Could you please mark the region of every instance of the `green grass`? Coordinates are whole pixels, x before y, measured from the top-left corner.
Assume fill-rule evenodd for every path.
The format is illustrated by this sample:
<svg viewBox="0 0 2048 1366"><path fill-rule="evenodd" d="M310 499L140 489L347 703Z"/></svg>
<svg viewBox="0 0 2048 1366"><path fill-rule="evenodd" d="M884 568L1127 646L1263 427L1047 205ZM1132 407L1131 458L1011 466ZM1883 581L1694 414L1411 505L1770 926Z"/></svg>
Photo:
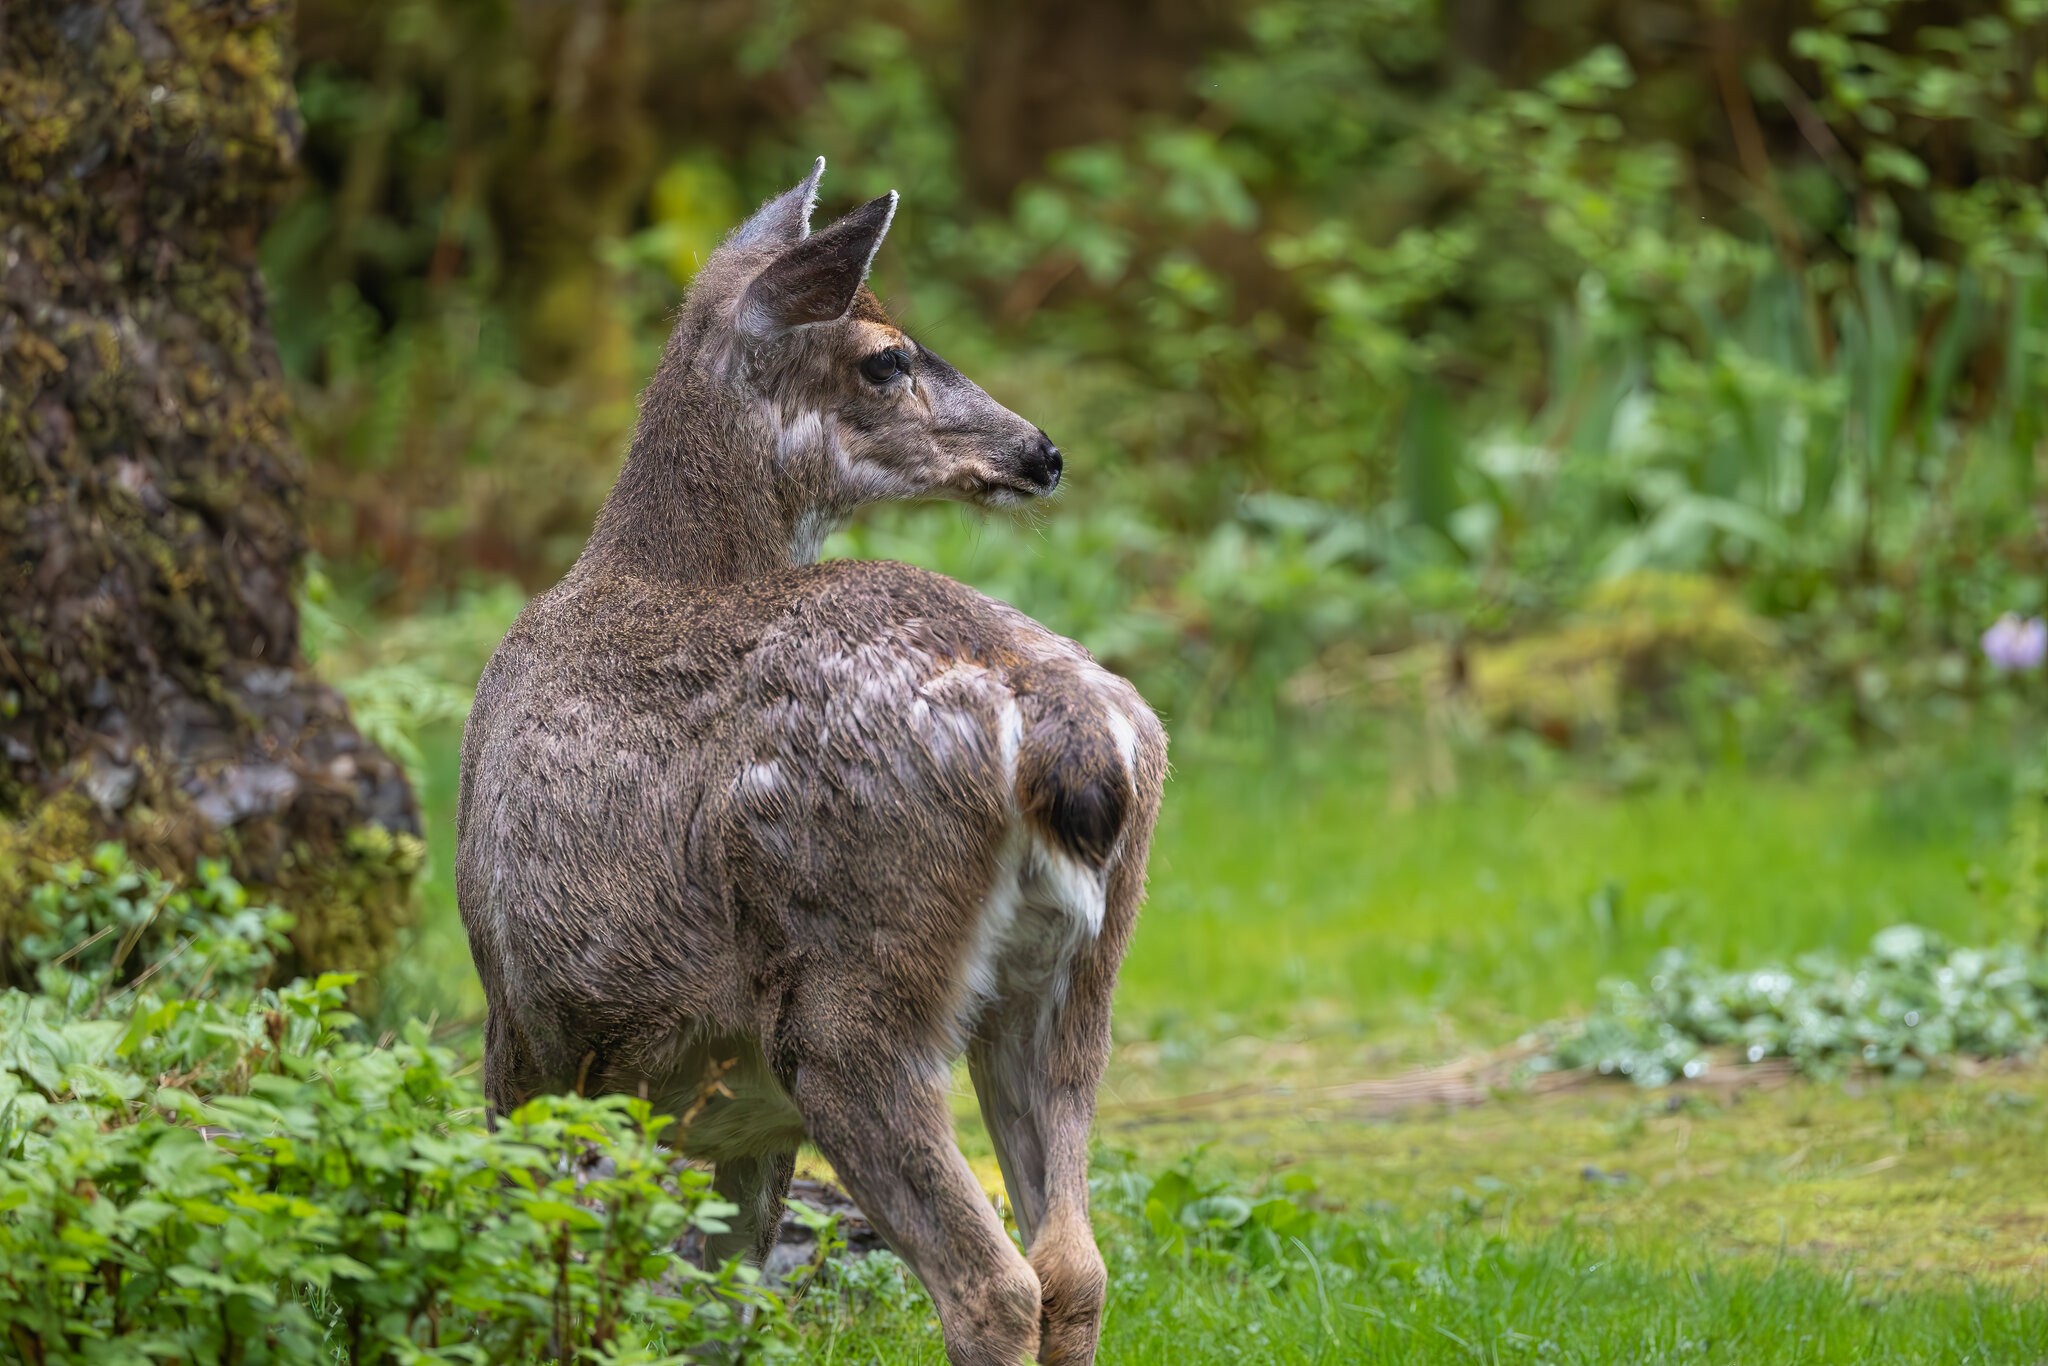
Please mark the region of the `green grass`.
<svg viewBox="0 0 2048 1366"><path fill-rule="evenodd" d="M1324 1016L1368 1031L1452 1019L1491 1043L1521 1027L1589 1006L1601 976L1641 971L1660 948L1680 944L1732 966L1823 948L1858 950L1884 925L1913 920L1966 940L2010 934L1995 900L1971 891L1972 869L2000 871L2010 780L1994 761L1921 758L1911 765L1862 764L1799 781L1725 773L1621 797L1565 783L1543 790L1493 784L1407 811L1390 810L1384 786L1349 775L1299 778L1282 771L1183 765L1170 791L1155 852L1151 899L1121 980L1120 1017L1127 1031L1144 1031L1163 1021L1228 1015L1233 1025L1269 1030L1318 1002Z"/></svg>
<svg viewBox="0 0 2048 1366"><path fill-rule="evenodd" d="M2039 1195L2038 1154L2048 1147L2048 1079L2023 1070L1950 1080L1667 1095L1611 1085L1449 1111L1386 1112L1348 1099L1342 1082L1505 1042L1532 1025L1586 1008L1602 975L1640 973L1662 946L1682 945L1731 966L1862 947L1878 928L1909 919L1966 942L2019 934L2004 904L2011 757L1997 745L1881 756L1791 778L1713 771L1645 790L1494 777L1431 803L1399 805L1365 759L1336 753L1285 760L1205 758L1183 745L1155 850L1151 897L1119 989L1119 1038L1097 1137L1140 1173L1167 1170L1190 1154L1252 1198L1312 1186L1317 1228L1266 1257L1159 1237L1134 1200L1106 1192L1099 1221L1115 1284L1102 1361L2033 1362L2048 1360L2048 1306L2034 1289L2048 1256L2048 1200ZM423 745L432 870L419 940L392 976L390 1008L468 1017L481 1006L451 897L454 735L435 732ZM843 1286L817 1289L800 1311L806 1359L848 1363L941 1361L928 1301L899 1271L879 1262ZM958 1107L965 1150L991 1169L963 1078ZM1216 1103L1160 1103L1205 1090L1235 1092Z"/></svg>
<svg viewBox="0 0 2048 1366"><path fill-rule="evenodd" d="M1696 1256L1642 1257L1567 1230L1528 1240L1480 1229L1448 1230L1362 1223L1359 1234L1378 1254L1357 1270L1321 1260L1304 1244L1287 1264L1250 1276L1232 1259L1111 1244L1112 1289L1099 1362L1147 1366L1185 1362L1388 1363L1802 1363L2014 1363L2036 1361L2048 1347L2048 1306L1986 1290L1892 1291L1850 1273L1827 1274L1793 1259L1759 1267ZM841 1363L940 1363L945 1358L923 1297L906 1288L831 1294L805 1304L805 1360Z"/></svg>
<svg viewBox="0 0 2048 1366"><path fill-rule="evenodd" d="M2030 1178L2048 1141L2048 1080L2037 1069L1999 1067L1974 1076L1820 1086L1768 1072L1770 1083L1723 1075L1724 1087L1652 1092L1609 1083L1543 1096L1507 1094L1468 1109L1370 1104L1342 1087L1289 1087L1203 1104L1106 1108L1097 1132L1104 1143L1153 1167L1202 1148L1207 1161L1251 1187L1306 1183L1347 1208L1377 1210L1414 1224L1445 1217L1533 1237L1569 1228L1652 1259L1680 1244L1727 1259L1773 1260L1783 1254L1820 1267L1923 1288L1994 1284L2024 1289L2048 1269L2048 1188Z"/></svg>
<svg viewBox="0 0 2048 1366"><path fill-rule="evenodd" d="M2048 1258L2048 1201L2035 1176L2048 1134L2048 1076L2007 1068L1976 1078L1653 1094L1613 1085L1542 1097L1508 1096L1474 1109L1372 1114L1333 1090L1297 1090L1187 1107L1165 1121L1106 1110L1096 1216L1113 1280L1103 1362L2038 1363L2048 1359L2048 1303L2038 1289ZM928 1301L898 1270L862 1270L850 1287L821 1291L801 1309L808 1358L868 1364L943 1360ZM1185 1169L1192 1164L1253 1202L1279 1195L1322 1214L1313 1225L1264 1249L1224 1236L1182 1247L1159 1230L1119 1175ZM970 1154L982 1147L972 1123L964 1125Z"/></svg>

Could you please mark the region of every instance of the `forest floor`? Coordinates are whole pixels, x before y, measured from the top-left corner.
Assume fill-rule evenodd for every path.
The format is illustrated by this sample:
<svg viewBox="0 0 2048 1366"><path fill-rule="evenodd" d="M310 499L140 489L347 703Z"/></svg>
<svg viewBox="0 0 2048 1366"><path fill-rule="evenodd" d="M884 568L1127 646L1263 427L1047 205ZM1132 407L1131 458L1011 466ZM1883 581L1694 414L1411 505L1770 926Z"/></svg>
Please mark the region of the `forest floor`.
<svg viewBox="0 0 2048 1366"><path fill-rule="evenodd" d="M1822 950L1853 956L1884 926L1909 920L1966 943L2014 937L1999 894L2011 797L2009 758L1994 745L1848 761L1791 778L1718 771L1626 789L1569 776L1485 781L1428 801L1394 802L1386 773L1340 755L1281 766L1182 753L1155 849L1151 896L1121 983L1117 1055L1101 1102L1098 1226L1113 1273L1102 1361L2048 1362L2048 1072L2029 1064L1972 1065L1913 1081L1864 1076L1815 1083L1776 1065L1712 1068L1704 1082L1659 1090L1554 1074L1535 1087L1523 1065L1540 1025L1590 1008L1602 977L1643 974L1660 948L1680 945L1718 963L1756 967ZM884 1257L798 1307L807 1359L847 1363L943 1361L928 1300ZM428 918L392 1005L462 1019L479 1005L449 890L453 738L426 745L433 874ZM964 1148L993 1191L1001 1186L963 1072L956 1101Z"/></svg>

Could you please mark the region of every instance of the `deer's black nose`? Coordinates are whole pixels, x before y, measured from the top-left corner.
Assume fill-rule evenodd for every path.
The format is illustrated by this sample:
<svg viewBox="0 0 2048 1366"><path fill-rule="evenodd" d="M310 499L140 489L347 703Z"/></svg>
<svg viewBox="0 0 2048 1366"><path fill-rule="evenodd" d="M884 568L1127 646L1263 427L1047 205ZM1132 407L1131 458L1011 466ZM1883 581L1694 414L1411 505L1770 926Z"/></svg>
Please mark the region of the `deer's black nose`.
<svg viewBox="0 0 2048 1366"><path fill-rule="evenodd" d="M1057 487L1062 474L1063 464L1061 452L1042 431L1037 434L1036 444L1027 450L1023 463L1025 476L1047 493Z"/></svg>

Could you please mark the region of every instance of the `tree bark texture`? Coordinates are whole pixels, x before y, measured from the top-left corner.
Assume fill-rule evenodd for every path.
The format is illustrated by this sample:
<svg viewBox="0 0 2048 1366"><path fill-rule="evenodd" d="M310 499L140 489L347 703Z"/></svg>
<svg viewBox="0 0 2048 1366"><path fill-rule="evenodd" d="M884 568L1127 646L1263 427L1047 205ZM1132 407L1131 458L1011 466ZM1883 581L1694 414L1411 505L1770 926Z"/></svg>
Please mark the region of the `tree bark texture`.
<svg viewBox="0 0 2048 1366"><path fill-rule="evenodd" d="M240 876L298 914L291 969L376 966L403 920L420 854L417 807L401 769L356 732L341 697L306 673L295 598L305 556L303 478L257 265L258 241L294 174L298 121L289 58L292 5L251 0L0 0L0 980L10 976L8 917L39 868L111 837L165 870L187 869L200 854L227 856Z"/></svg>

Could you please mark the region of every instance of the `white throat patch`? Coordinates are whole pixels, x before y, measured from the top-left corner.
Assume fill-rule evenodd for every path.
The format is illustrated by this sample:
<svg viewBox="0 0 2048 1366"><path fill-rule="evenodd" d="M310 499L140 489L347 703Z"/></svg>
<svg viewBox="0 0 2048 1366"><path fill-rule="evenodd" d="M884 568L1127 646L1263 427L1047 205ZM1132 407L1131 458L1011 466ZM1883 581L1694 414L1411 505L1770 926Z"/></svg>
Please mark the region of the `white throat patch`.
<svg viewBox="0 0 2048 1366"><path fill-rule="evenodd" d="M779 423L775 435L774 454L775 468L781 472L800 462L808 452L824 453L829 440L827 424L821 414L815 411L803 411L783 418Z"/></svg>
<svg viewBox="0 0 2048 1366"><path fill-rule="evenodd" d="M844 459L836 438L836 425L816 411L804 411L783 417L776 430L773 453L776 472L783 475L799 467L829 470L836 476ZM817 562L825 539L844 521L844 514L826 507L808 507L799 514L791 533L790 552L792 564L805 565Z"/></svg>
<svg viewBox="0 0 2048 1366"><path fill-rule="evenodd" d="M824 540L843 523L844 519L823 509L813 508L801 513L792 533L790 551L792 563L796 565L814 564L819 559Z"/></svg>

